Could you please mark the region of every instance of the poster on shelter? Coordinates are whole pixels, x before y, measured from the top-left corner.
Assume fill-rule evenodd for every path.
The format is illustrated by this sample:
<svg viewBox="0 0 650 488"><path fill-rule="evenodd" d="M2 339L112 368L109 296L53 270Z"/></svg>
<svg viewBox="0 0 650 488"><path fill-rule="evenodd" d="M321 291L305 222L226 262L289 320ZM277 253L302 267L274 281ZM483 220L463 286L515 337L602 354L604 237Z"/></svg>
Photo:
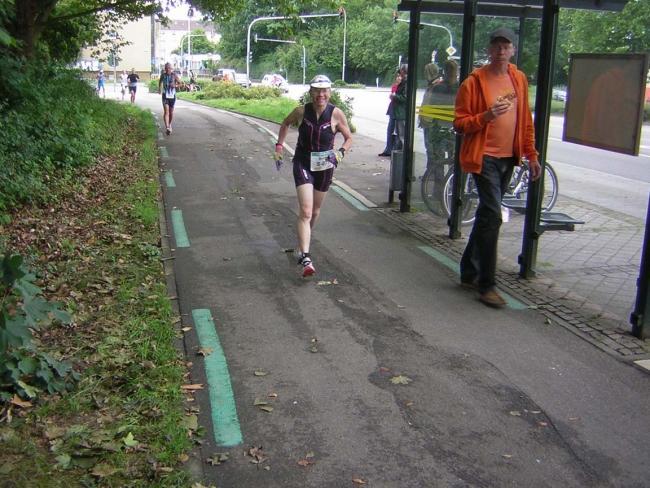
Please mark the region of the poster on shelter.
<svg viewBox="0 0 650 488"><path fill-rule="evenodd" d="M571 54L564 124L563 140L570 142L627 154L638 155L643 112L646 78L648 60L646 54Z"/></svg>

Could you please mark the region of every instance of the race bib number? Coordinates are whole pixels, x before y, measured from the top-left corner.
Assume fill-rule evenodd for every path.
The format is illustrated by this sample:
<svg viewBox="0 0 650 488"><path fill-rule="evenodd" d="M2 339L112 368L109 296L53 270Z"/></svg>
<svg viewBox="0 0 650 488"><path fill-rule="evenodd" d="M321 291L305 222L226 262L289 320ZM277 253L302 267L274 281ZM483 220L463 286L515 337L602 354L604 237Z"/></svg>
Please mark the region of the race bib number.
<svg viewBox="0 0 650 488"><path fill-rule="evenodd" d="M323 171L335 167L334 163L336 160L335 155L333 150L327 150L329 151L315 152L310 152L310 165L311 171Z"/></svg>

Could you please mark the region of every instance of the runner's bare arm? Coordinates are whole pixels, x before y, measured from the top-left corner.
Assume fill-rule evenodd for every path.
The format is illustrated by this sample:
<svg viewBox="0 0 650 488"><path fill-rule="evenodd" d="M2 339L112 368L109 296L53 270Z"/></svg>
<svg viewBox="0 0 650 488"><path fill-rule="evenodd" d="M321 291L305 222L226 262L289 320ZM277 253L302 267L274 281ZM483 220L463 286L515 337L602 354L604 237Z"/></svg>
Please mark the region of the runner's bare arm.
<svg viewBox="0 0 650 488"><path fill-rule="evenodd" d="M279 131L277 143L278 144L282 145L284 142L290 126L293 125L297 125L302 120L304 113L304 106L299 106L294 109L284 120L281 125Z"/></svg>
<svg viewBox="0 0 650 488"><path fill-rule="evenodd" d="M352 144L352 138L351 131L348 124L345 114L339 108L335 108L333 115L336 123L336 131L341 133L344 139L344 141L341 147L347 152Z"/></svg>

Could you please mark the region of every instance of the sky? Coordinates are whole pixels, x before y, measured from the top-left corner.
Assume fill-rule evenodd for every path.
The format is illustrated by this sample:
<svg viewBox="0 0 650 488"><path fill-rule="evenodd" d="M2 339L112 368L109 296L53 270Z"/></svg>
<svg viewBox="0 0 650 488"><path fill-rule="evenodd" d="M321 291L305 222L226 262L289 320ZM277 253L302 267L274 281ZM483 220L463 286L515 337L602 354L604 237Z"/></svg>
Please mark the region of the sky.
<svg viewBox="0 0 650 488"><path fill-rule="evenodd" d="M187 15L189 7L184 1L183 3L175 7L170 8L170 10L165 14L170 18L176 20L187 20L188 16ZM201 16L199 11L195 10L193 18L195 20L200 20Z"/></svg>

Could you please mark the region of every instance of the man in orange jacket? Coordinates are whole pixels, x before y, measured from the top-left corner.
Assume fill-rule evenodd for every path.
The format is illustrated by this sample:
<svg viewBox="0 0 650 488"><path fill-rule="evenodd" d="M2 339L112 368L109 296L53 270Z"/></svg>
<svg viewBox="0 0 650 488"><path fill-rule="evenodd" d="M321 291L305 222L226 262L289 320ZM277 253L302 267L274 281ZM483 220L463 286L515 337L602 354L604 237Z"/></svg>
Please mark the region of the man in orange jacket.
<svg viewBox="0 0 650 488"><path fill-rule="evenodd" d="M515 52L514 44L516 37L510 29L500 28L490 34L488 50L489 63L473 71L461 85L456 98L454 127L463 137L460 153L460 163L464 172L472 174L480 197L474 224L460 264L461 285L468 288L477 288L482 302L491 307L500 308L506 304L496 289L495 279L499 230L502 222L501 213L501 203L515 164L520 164L522 157L529 159L530 174L533 181L542 174L534 139L534 129L528 99L528 86L525 74L509 62Z"/></svg>

